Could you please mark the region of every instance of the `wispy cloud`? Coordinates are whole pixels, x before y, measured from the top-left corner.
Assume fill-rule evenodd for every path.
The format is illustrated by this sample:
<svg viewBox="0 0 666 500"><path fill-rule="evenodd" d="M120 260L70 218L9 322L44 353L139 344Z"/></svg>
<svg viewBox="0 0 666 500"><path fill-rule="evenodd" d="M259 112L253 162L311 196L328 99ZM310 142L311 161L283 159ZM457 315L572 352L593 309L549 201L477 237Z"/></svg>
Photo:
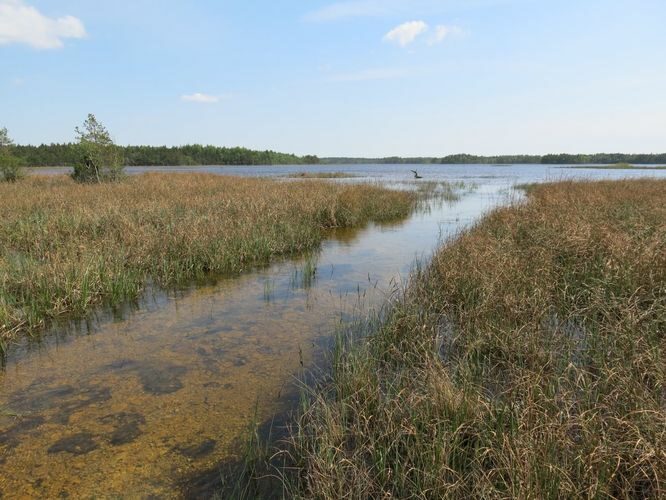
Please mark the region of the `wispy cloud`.
<svg viewBox="0 0 666 500"><path fill-rule="evenodd" d="M72 16L67 16L56 18L51 18L44 15L35 8L25 4L23 0L0 0L0 45L4 45L16 43L25 44L37 49L58 49L64 46L63 40L69 38L79 39L87 35L83 24L80 19Z"/></svg>
<svg viewBox="0 0 666 500"><path fill-rule="evenodd" d="M219 102L221 98L220 96L212 95L201 93L195 93L181 96L181 100L187 102L191 102L209 104L215 103Z"/></svg>
<svg viewBox="0 0 666 500"><path fill-rule="evenodd" d="M331 81L344 82L357 82L379 80L386 80L400 78L404 77L408 75L408 71L400 68L373 68L351 73L333 75L329 78Z"/></svg>
<svg viewBox="0 0 666 500"><path fill-rule="evenodd" d="M428 43L433 46L442 42L448 37L453 36L460 35L464 32L460 27L456 26L439 25L435 27L435 31Z"/></svg>
<svg viewBox="0 0 666 500"><path fill-rule="evenodd" d="M537 0L339 0L306 14L302 19L312 22L327 22L359 17L376 17L406 15L423 17L433 15L440 15L452 11L480 9L498 5L526 2L532 2Z"/></svg>
<svg viewBox="0 0 666 500"><path fill-rule="evenodd" d="M428 25L423 21L412 21L401 24L387 33L384 37L384 41L398 44L399 46L404 47L414 42L416 38L428 30Z"/></svg>
<svg viewBox="0 0 666 500"><path fill-rule="evenodd" d="M309 13L304 16L304 20L316 22L333 21L346 18L357 17L368 17L381 16L390 12L396 1L390 0L357 0L355 1L345 1L334 3Z"/></svg>

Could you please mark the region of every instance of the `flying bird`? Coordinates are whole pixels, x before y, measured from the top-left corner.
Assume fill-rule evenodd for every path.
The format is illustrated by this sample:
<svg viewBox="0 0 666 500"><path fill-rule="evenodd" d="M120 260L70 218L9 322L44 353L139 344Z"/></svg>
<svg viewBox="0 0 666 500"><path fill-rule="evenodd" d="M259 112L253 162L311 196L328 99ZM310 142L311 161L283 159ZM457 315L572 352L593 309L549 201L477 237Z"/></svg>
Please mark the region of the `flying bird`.
<svg viewBox="0 0 666 500"><path fill-rule="evenodd" d="M419 176L417 171L415 170L409 170L414 173L414 178L417 179L421 179L422 177L423 176Z"/></svg>

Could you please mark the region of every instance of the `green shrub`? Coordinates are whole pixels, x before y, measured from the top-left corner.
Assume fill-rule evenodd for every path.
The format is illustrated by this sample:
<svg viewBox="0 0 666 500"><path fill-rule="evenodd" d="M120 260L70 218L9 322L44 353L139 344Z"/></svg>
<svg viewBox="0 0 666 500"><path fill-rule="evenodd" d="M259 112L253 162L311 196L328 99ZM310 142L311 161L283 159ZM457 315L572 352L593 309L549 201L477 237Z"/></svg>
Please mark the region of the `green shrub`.
<svg viewBox="0 0 666 500"><path fill-rule="evenodd" d="M94 183L116 181L122 178L124 174L123 159L121 149L115 145L107 129L93 115L89 114L82 128L76 127L78 160L75 164L72 176L77 182Z"/></svg>
<svg viewBox="0 0 666 500"><path fill-rule="evenodd" d="M8 153L2 152L4 153L0 153L0 180L7 182L15 182L25 176L25 173L21 161L17 158Z"/></svg>
<svg viewBox="0 0 666 500"><path fill-rule="evenodd" d="M0 128L0 181L11 182L15 182L24 176L24 172L22 168L22 162L17 158L12 155L12 150L13 142L9 137L8 132L6 128Z"/></svg>

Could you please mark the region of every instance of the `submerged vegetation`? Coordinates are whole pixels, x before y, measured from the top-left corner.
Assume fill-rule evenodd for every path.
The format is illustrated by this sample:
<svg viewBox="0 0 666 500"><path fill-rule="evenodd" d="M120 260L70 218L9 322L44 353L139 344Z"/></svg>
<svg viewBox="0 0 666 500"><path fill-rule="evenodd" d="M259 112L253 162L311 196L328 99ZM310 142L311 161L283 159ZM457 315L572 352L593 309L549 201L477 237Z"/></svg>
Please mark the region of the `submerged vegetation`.
<svg viewBox="0 0 666 500"><path fill-rule="evenodd" d="M145 174L109 184L80 184L67 177L29 178L17 185L0 185L0 324L0 338L6 339L19 332L31 330L63 315L82 315L98 304L116 304L139 297L148 282L165 288L221 273L239 273L277 256L303 252L316 248L325 236L328 228L357 226L371 220L379 221L408 216L414 205L414 195L369 185L340 185L321 182L297 183L195 174Z"/></svg>
<svg viewBox="0 0 666 500"><path fill-rule="evenodd" d="M528 202L497 210L451 244L443 247L425 270L417 270L403 296L397 298L386 318L367 336L353 342L339 338L332 361L332 376L303 401L300 418L290 441L291 477L289 495L312 498L659 498L666 494L666 249L666 181L638 180L610 182L570 182L530 186Z"/></svg>

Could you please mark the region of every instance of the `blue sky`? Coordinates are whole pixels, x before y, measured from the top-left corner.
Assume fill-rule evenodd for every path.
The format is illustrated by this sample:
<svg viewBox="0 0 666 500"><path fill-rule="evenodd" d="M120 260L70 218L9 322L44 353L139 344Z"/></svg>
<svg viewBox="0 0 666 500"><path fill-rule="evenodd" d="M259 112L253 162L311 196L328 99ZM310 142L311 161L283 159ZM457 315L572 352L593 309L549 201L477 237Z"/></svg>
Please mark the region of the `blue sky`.
<svg viewBox="0 0 666 500"><path fill-rule="evenodd" d="M256 148L325 156L438 156L462 152L485 154L567 152L666 152L666 2L662 0L313 0L188 0L0 0L0 123L19 144L73 141L75 128L91 111L108 127L119 144L172 144L198 143Z"/></svg>

